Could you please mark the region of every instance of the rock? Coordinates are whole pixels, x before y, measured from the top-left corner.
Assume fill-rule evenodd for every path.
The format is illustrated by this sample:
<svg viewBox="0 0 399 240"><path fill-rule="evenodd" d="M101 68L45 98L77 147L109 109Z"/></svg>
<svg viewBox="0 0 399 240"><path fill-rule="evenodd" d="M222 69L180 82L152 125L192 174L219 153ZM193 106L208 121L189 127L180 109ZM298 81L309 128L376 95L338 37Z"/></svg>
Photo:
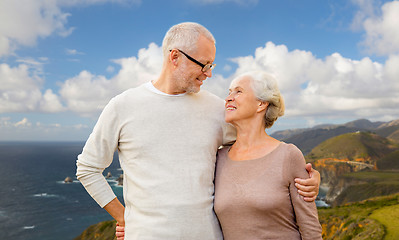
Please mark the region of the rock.
<svg viewBox="0 0 399 240"><path fill-rule="evenodd" d="M66 177L64 180L64 183L72 183L73 181L74 180L70 177Z"/></svg>
<svg viewBox="0 0 399 240"><path fill-rule="evenodd" d="M122 186L123 184L123 174L122 174L118 177L117 182L118 180L118 185Z"/></svg>
<svg viewBox="0 0 399 240"><path fill-rule="evenodd" d="M111 172L108 172L106 176L107 179L112 177L112 176Z"/></svg>

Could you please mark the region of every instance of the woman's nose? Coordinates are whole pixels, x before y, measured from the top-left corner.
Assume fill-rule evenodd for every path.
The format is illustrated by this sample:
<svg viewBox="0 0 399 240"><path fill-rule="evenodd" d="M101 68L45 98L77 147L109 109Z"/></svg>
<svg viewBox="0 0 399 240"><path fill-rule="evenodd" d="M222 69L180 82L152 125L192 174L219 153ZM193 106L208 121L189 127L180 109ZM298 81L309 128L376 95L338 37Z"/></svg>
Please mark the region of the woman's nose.
<svg viewBox="0 0 399 240"><path fill-rule="evenodd" d="M226 98L225 101L228 102L233 100L233 97L231 92Z"/></svg>

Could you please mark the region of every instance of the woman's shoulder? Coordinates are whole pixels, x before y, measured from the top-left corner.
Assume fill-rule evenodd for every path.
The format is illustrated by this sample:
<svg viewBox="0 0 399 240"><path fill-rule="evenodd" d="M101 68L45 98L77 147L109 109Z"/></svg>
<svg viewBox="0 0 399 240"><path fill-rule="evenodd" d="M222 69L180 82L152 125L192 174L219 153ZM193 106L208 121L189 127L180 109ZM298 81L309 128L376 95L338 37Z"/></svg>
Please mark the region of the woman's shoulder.
<svg viewBox="0 0 399 240"><path fill-rule="evenodd" d="M304 156L301 150L295 145L291 143L280 142L280 151L283 151L285 156L286 156L286 159L297 161L302 161L304 158Z"/></svg>
<svg viewBox="0 0 399 240"><path fill-rule="evenodd" d="M286 143L282 141L281 140L280 145L281 149L287 152L292 153L298 153L298 152L302 154L301 150L295 145L291 143Z"/></svg>

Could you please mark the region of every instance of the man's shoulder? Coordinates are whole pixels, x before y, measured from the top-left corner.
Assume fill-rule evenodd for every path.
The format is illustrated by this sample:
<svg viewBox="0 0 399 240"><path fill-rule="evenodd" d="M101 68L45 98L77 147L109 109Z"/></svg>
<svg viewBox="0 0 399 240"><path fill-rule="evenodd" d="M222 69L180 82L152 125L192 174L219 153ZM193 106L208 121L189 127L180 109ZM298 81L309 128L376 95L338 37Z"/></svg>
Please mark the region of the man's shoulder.
<svg viewBox="0 0 399 240"><path fill-rule="evenodd" d="M224 100L222 99L216 95L210 92L205 90L202 90L196 94L199 97L208 101L218 103L224 103Z"/></svg>
<svg viewBox="0 0 399 240"><path fill-rule="evenodd" d="M115 101L126 101L127 98L136 98L145 93L145 88L143 85L139 85L139 86L132 88L130 88L117 95L112 99Z"/></svg>

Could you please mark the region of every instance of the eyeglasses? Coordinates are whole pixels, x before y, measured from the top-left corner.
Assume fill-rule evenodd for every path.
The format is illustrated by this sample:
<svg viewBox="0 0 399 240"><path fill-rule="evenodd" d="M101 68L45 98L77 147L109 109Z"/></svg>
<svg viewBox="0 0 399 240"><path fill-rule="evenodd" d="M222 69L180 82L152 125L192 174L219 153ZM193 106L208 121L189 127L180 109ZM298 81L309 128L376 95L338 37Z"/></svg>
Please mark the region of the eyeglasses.
<svg viewBox="0 0 399 240"><path fill-rule="evenodd" d="M203 64L190 56L184 52L178 49L177 50L188 58L188 59L202 67L201 71L203 72L207 72L209 70L213 70L216 65L217 64ZM172 51L171 49L170 52Z"/></svg>

